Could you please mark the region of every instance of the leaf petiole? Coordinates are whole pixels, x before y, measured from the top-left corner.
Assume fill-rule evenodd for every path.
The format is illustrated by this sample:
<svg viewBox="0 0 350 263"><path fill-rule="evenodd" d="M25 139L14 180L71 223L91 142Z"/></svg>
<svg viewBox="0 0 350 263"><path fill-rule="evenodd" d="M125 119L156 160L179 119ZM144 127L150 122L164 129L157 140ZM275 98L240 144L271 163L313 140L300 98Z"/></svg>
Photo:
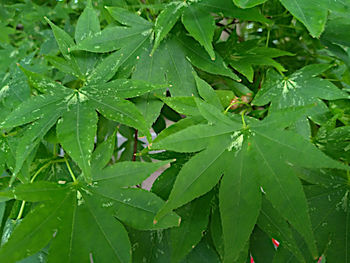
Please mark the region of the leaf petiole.
<svg viewBox="0 0 350 263"><path fill-rule="evenodd" d="M22 217L24 209L26 202L27 201L22 201L20 209L17 217L16 220L18 220Z"/></svg>
<svg viewBox="0 0 350 263"><path fill-rule="evenodd" d="M71 168L67 159L65 157L65 162L69 172L72 178L74 183L78 181L77 180Z"/></svg>

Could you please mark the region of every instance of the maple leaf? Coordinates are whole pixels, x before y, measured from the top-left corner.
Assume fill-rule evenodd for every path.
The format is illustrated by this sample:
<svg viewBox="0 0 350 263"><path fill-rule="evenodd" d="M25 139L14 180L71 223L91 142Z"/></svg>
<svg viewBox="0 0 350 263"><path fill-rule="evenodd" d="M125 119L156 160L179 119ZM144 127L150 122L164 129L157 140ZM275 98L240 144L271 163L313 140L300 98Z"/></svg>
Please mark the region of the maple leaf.
<svg viewBox="0 0 350 263"><path fill-rule="evenodd" d="M200 152L190 159L179 172L168 200L164 207L160 210L156 218L160 218L172 210L181 206L212 189L222 177L220 185L220 211L223 228L225 251L225 262L236 260L250 236L260 212L261 206L261 196L264 195L283 216L301 235L305 240L313 256L318 256L308 212L307 202L301 184L292 167L317 168L327 168L347 169L345 166L325 155L307 140L295 133L275 125L276 129L271 129L273 122L272 117L262 121L251 119L244 120L243 125L223 113L217 108L197 99L198 108L202 115L209 123L191 126L169 135L153 144L153 149L163 149L182 152Z"/></svg>

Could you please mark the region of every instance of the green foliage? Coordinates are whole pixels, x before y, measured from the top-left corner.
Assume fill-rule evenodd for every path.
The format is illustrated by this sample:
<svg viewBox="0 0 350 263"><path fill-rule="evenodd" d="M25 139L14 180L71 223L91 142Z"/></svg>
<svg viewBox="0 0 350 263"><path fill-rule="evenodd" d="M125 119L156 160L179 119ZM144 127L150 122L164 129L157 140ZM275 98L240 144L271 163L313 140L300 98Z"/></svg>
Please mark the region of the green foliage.
<svg viewBox="0 0 350 263"><path fill-rule="evenodd" d="M244 263L253 258L255 262L308 262L350 263L350 154L350 40L348 36L350 1L320 0L196 0L179 1L155 0L19 1L0 1L0 232L0 262L103 262L138 263ZM148 183L152 174L157 177L154 183ZM273 245L272 238L279 241L279 248Z"/></svg>

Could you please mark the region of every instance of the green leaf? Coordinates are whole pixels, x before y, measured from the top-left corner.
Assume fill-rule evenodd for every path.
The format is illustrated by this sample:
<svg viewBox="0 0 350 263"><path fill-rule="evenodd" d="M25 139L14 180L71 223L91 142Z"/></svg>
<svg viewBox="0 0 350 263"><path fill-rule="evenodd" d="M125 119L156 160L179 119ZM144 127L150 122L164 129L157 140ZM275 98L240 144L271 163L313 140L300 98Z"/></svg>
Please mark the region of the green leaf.
<svg viewBox="0 0 350 263"><path fill-rule="evenodd" d="M199 115L199 112L196 106L196 104L193 96L189 97L187 96L183 96L185 97L161 97L162 101L171 108L173 109L177 112L184 115L190 116L194 116Z"/></svg>
<svg viewBox="0 0 350 263"><path fill-rule="evenodd" d="M86 85L94 85L107 82L109 80L115 75L119 68L124 55L121 50L118 50L104 58L92 71L86 79Z"/></svg>
<svg viewBox="0 0 350 263"><path fill-rule="evenodd" d="M168 4L162 11L157 18L155 24L154 28L155 36L155 40L152 52L151 54L153 54L158 47L161 41L163 40L173 27L182 14L183 10L186 5L186 3L184 2L176 1Z"/></svg>
<svg viewBox="0 0 350 263"><path fill-rule="evenodd" d="M140 27L132 27L116 26L108 27L101 31L89 36L70 49L71 51L78 50L83 50L92 52L101 53L113 51L120 49L124 47L131 42L133 42L141 38L148 38L150 34L150 28Z"/></svg>
<svg viewBox="0 0 350 263"><path fill-rule="evenodd" d="M208 243L205 239L202 239L202 240L191 252L181 263L219 263L220 261L218 256L216 252Z"/></svg>
<svg viewBox="0 0 350 263"><path fill-rule="evenodd" d="M238 43L232 48L230 45L231 52L224 54L224 58L226 58L229 64L239 72L246 76L249 81L253 83L254 72L253 65L263 65L275 67L278 71L282 72L287 70L279 63L272 58L283 56L290 56L294 55L289 52L284 51L272 48L263 47L259 47L257 41L251 40L240 43ZM230 48L227 45L226 48Z"/></svg>
<svg viewBox="0 0 350 263"><path fill-rule="evenodd" d="M341 45L350 46L350 39L347 33L346 32L349 27L350 23L350 21L344 17L340 16L341 17L336 17L328 21L326 27L325 31L322 35L322 41L323 39L333 42L331 43L336 43ZM349 59L348 54L345 54L347 60Z"/></svg>
<svg viewBox="0 0 350 263"><path fill-rule="evenodd" d="M227 129L235 130L241 128L242 125L239 123L234 121L230 118L224 114L217 108L212 105L202 101L200 99L196 99L196 103L199 110L202 116L208 121L209 125L215 124L224 126Z"/></svg>
<svg viewBox="0 0 350 263"><path fill-rule="evenodd" d="M203 236L203 231L205 231L208 224L209 219L210 205L210 201L212 198L212 194L208 192L208 194L200 198L195 200L187 205L181 208L177 211L181 218L181 225L177 228L172 228L170 231L171 260L171 262L175 263L179 262L199 243Z"/></svg>
<svg viewBox="0 0 350 263"><path fill-rule="evenodd" d="M56 230L55 229L60 223L59 218L65 213L64 209L67 208L67 204L71 203L72 195L66 195L66 196L53 204L51 203L44 203L39 206L28 215L15 230L7 242L0 248L0 260L11 263L11 262L15 262L23 258L31 255L37 252L51 240Z"/></svg>
<svg viewBox="0 0 350 263"><path fill-rule="evenodd" d="M17 174L20 170L22 168L23 164L30 154L34 149L40 142L51 127L55 125L56 122L61 115L65 110L62 104L58 106L60 107L55 108L55 111L49 112L43 117L37 121L29 125L23 134L16 148L16 167L13 174Z"/></svg>
<svg viewBox="0 0 350 263"><path fill-rule="evenodd" d="M254 170L255 165L250 154L248 143L244 143L240 151L235 153L231 152L231 160L230 165L227 169L220 185L219 197L220 205L220 212L223 230L224 246L225 251L224 256L224 262L235 262L244 248L256 223L260 211L261 201L261 192L258 181L257 174ZM237 140L242 136L238 134Z"/></svg>
<svg viewBox="0 0 350 263"><path fill-rule="evenodd" d="M75 57L70 52L71 46L72 48L75 44L72 38L63 30L50 21L49 19L45 17L45 19L52 29L53 32L58 45L60 50L62 54L65 58L70 64L76 76L81 76L81 73L79 69L78 63Z"/></svg>
<svg viewBox="0 0 350 263"><path fill-rule="evenodd" d="M116 210L115 214L117 218L136 229L143 230L151 230L162 229L177 226L179 226L181 219L174 212L168 214L156 223L154 221L154 217L159 209L164 205L164 201L152 193L145 190L128 188L122 189L114 188L119 184L112 184L113 181L98 181L98 189L91 189L90 191L95 195L100 196L103 201L102 206L111 206Z"/></svg>
<svg viewBox="0 0 350 263"><path fill-rule="evenodd" d="M345 92L341 90L331 82L325 79L317 78L316 76L327 69L329 65L308 65L289 76L284 78L276 73L276 72L270 69L267 73L266 80L261 89L257 94L253 101L253 104L258 105L264 105L272 101L272 109L280 109L297 106L306 106L318 102L318 99L335 100L345 98L349 98L349 95Z"/></svg>
<svg viewBox="0 0 350 263"><path fill-rule="evenodd" d="M283 218L281 212L280 214L264 196L262 199L262 204L261 211L259 217L257 221L257 225L265 232L270 235L270 238L274 238L280 242L281 246L286 248L301 262L305 262L304 256L301 253L295 240L290 226L287 221Z"/></svg>
<svg viewBox="0 0 350 263"><path fill-rule="evenodd" d="M199 95L208 103L216 107L220 110L224 110L223 109L222 105L217 95L211 86L206 82L197 76L195 76L195 78Z"/></svg>
<svg viewBox="0 0 350 263"><path fill-rule="evenodd" d="M126 230L121 223L112 217L109 211L101 205L101 203L97 196L91 197L82 190L73 191L71 195L73 197L71 201L64 209L64 213L60 218L57 233L50 247L48 260L51 262L59 262L63 260L66 262L74 262L82 260L87 261L91 260L98 261L112 260L119 263L125 263L130 262L130 244Z"/></svg>
<svg viewBox="0 0 350 263"><path fill-rule="evenodd" d="M91 161L91 166L93 171L95 171L102 170L109 162L114 152L115 143L116 139L116 134L114 131L113 133L109 138L98 145L92 154Z"/></svg>
<svg viewBox="0 0 350 263"><path fill-rule="evenodd" d="M191 38L184 35L186 34L181 34L176 40L181 46L186 55L187 59L191 62L192 65L200 69L212 74L216 74L229 77L235 80L240 81L240 79L233 71L229 69L221 56L217 53L215 53L215 60L212 60L210 57L198 43Z"/></svg>
<svg viewBox="0 0 350 263"><path fill-rule="evenodd" d="M92 34L100 32L100 25L99 20L97 14L93 8L90 0L87 4L84 10L77 20L77 23L75 31L75 39L78 44L80 42Z"/></svg>
<svg viewBox="0 0 350 263"><path fill-rule="evenodd" d="M62 72L66 73L67 74L72 74L73 70L74 71L69 63L64 59L60 57L52 56L45 56L45 59L57 69Z"/></svg>
<svg viewBox="0 0 350 263"><path fill-rule="evenodd" d="M255 261L260 262L272 262L275 252L275 248L273 243L270 237L258 227L255 227L255 228L252 234L250 244L250 251L252 256Z"/></svg>
<svg viewBox="0 0 350 263"><path fill-rule="evenodd" d="M129 231L130 238L132 242L133 252L133 263L143 262L142 261L151 263L160 263L169 261L170 255L169 247L168 243L169 237L168 231L159 231L161 230L153 231L136 231L132 229L128 229Z"/></svg>
<svg viewBox="0 0 350 263"><path fill-rule="evenodd" d="M31 202L48 201L55 201L67 192L67 186L58 184L46 181L39 181L33 183L21 184L17 186L12 190L13 198L16 198L18 200L23 200Z"/></svg>
<svg viewBox="0 0 350 263"><path fill-rule="evenodd" d="M348 197L349 199L349 191L346 187L343 181L342 186L338 187L328 186L326 189L319 186L309 186L305 188L310 208L310 214L320 249L326 256L327 262L347 262L349 259L349 250L347 245L349 241L349 217L350 213Z"/></svg>
<svg viewBox="0 0 350 263"><path fill-rule="evenodd" d="M113 6L115 7L105 7L114 19L118 21L120 23L127 26L133 27L134 26L145 27L149 28L153 25L151 23L140 16L133 13L123 8L117 7Z"/></svg>
<svg viewBox="0 0 350 263"><path fill-rule="evenodd" d="M56 96L60 96L64 94L68 95L72 93L72 90L69 89L57 82L41 74L36 73L28 70L20 66L21 70L24 72L28 79L28 82L36 89L42 93L55 94Z"/></svg>
<svg viewBox="0 0 350 263"><path fill-rule="evenodd" d="M71 156L73 160L77 162L82 170L86 179L91 180L91 161L92 151L94 147L94 138L96 134L98 117L97 119L97 114L93 108L88 103L84 101L83 95L79 93L77 96L77 100L62 116L57 125L57 135L61 144L66 152Z"/></svg>
<svg viewBox="0 0 350 263"><path fill-rule="evenodd" d="M167 86L163 85L156 85L145 81L133 79L117 79L109 82L97 85L89 85L84 87L79 91L84 91L88 92L92 96L102 96L111 97L126 98L130 98L140 96L148 92L163 89Z"/></svg>
<svg viewBox="0 0 350 263"><path fill-rule="evenodd" d="M101 96L102 97L92 97L91 95L90 99L93 106L103 115L107 118L130 126L140 130L144 134L149 137L147 137L151 142L151 139L148 128L142 115L139 111L134 104L129 101L125 100L119 100L114 98Z"/></svg>
<svg viewBox="0 0 350 263"><path fill-rule="evenodd" d="M318 143L321 147L321 149L329 155L333 157L333 158L345 160L346 162L350 162L349 142L350 140L350 127L348 126L342 126L344 127L339 127L332 130L326 133L324 137L318 138Z"/></svg>
<svg viewBox="0 0 350 263"><path fill-rule="evenodd" d="M164 52L168 55L165 57L166 61L166 65L165 70L168 82L168 83L172 85L170 89L170 93L174 96L191 96L197 94L195 81L194 78L194 70L189 61L187 61L185 53L175 39L168 39L163 47L165 48ZM158 48L161 49L162 47Z"/></svg>
<svg viewBox="0 0 350 263"><path fill-rule="evenodd" d="M189 117L182 119L170 126L165 129L154 139L153 143L157 143L162 140L166 137L177 132L178 132L191 126L205 122L202 118L201 116L197 116L193 117Z"/></svg>
<svg viewBox="0 0 350 263"><path fill-rule="evenodd" d="M148 47L149 43L148 44L149 35L140 34L136 34L135 38L127 42L127 44L117 51L108 56L100 62L87 78L86 84L91 85L107 82L109 80L120 70L122 73L120 73L122 78L128 77L131 73L130 71L134 65L138 60L144 49ZM125 74L125 77L121 74Z"/></svg>
<svg viewBox="0 0 350 263"><path fill-rule="evenodd" d="M184 165L177 177L173 188L170 194L168 201L157 214L156 219L160 219L169 212L206 193L212 189L216 185L223 173L225 165L229 159L229 155L226 150L230 143L230 136L218 136L207 148L207 149L197 154L189 161Z"/></svg>
<svg viewBox="0 0 350 263"><path fill-rule="evenodd" d="M223 15L228 17L237 18L241 20L252 21L256 21L264 23L269 23L270 21L261 14L259 8L254 8L244 9L240 8L235 5L234 4L232 0L204 0L198 3L198 4L205 8L206 9L218 14L223 14Z"/></svg>
<svg viewBox="0 0 350 263"><path fill-rule="evenodd" d="M316 0L305 1L301 0L279 0L285 7L289 11L299 20L306 26L310 33L314 37L319 37L323 31L327 20L327 16L328 12L327 7L323 5L329 0L314 1Z"/></svg>
<svg viewBox="0 0 350 263"><path fill-rule="evenodd" d="M206 148L211 141L217 136L230 133L235 129L233 128L222 125L216 126L204 124L200 124L198 125L190 126L180 131L170 135L152 144L152 149L165 149L178 152L195 152L200 151Z"/></svg>
<svg viewBox="0 0 350 263"><path fill-rule="evenodd" d="M220 168L222 157L229 164L247 149L249 157L243 159L250 164L243 167L251 167L251 172L244 173L258 178L257 184L272 204L291 224L304 238L314 257L317 253L307 209L306 199L300 182L296 176L292 167L319 168L325 167L341 169L347 169L347 167L329 158L301 136L289 131L261 126L260 122L251 122L251 128L245 127L241 128L237 125L235 132L217 136L211 142L206 149L198 154L183 166L176 180L168 201L158 214L156 218L160 218L168 212L190 201L211 189L223 172ZM254 225L254 214L249 225L241 229L246 241ZM236 259L244 247L244 243L239 247L235 247L236 250L228 261ZM250 188L248 192L244 191L242 198L249 200L248 193L253 192L251 182L247 179L249 183L243 189ZM221 113L216 113L215 120L229 118ZM206 109L205 114L215 121L214 117L207 115L213 111ZM225 176L229 176L230 173L224 171L223 183L226 181ZM199 103L198 105L209 107L209 104ZM233 159L230 151L237 154ZM226 124L231 125L236 122L231 121ZM207 174L207 168L212 172ZM253 200L256 205L256 195ZM233 235L224 232L224 235ZM233 241L225 241L229 244ZM211 167L216 170L211 171Z"/></svg>
<svg viewBox="0 0 350 263"><path fill-rule="evenodd" d="M56 108L62 108L62 101L65 97L64 94L60 95L53 95L49 94L47 95L41 95L33 97L27 100L18 106L0 125L4 129L8 129L28 123L36 120L40 118L44 115L49 114L54 112Z"/></svg>
<svg viewBox="0 0 350 263"><path fill-rule="evenodd" d="M133 162L126 161L122 162L119 162L113 165L108 166L102 170L97 172L93 176L93 180L96 182L100 182L100 181L109 183L121 187L134 186L141 183L154 172L158 170L161 167L168 163L167 161L163 162L150 163L142 162Z"/></svg>
<svg viewBox="0 0 350 263"><path fill-rule="evenodd" d="M160 113L163 106L163 102L150 93L149 93L133 100L135 104L135 105L143 115L145 119L146 125L150 128L156 121Z"/></svg>
<svg viewBox="0 0 350 263"><path fill-rule="evenodd" d="M210 13L205 9L201 8L201 7L194 4L190 4L184 11L182 18L182 22L191 35L204 47L210 56L212 60L215 60L215 55L212 44L215 28L215 23L214 19Z"/></svg>
<svg viewBox="0 0 350 263"><path fill-rule="evenodd" d="M263 3L267 1L268 0L233 0L234 3L238 6L242 8L250 8Z"/></svg>

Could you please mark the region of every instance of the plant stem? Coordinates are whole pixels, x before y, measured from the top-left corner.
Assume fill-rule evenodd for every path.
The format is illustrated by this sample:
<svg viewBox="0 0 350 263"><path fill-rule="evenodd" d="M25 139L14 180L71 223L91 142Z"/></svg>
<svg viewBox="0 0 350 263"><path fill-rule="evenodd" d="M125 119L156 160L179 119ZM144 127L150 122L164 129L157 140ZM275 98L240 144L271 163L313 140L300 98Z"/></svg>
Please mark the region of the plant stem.
<svg viewBox="0 0 350 263"><path fill-rule="evenodd" d="M138 131L137 129L135 130L134 141L133 152L132 161L136 161L137 146L138 142Z"/></svg>
<svg viewBox="0 0 350 263"><path fill-rule="evenodd" d="M52 160L45 164L37 170L37 171L33 176L30 182L31 183L33 183L36 178L40 173L41 172L46 168L52 164L55 163L64 162L64 160L63 159L60 159L56 160Z"/></svg>
<svg viewBox="0 0 350 263"><path fill-rule="evenodd" d="M270 35L271 31L269 27L267 34L266 47L270 46L269 45Z"/></svg>
<svg viewBox="0 0 350 263"><path fill-rule="evenodd" d="M27 201L22 201L20 209L17 217L16 220L18 220L22 217L24 209L26 202Z"/></svg>
<svg viewBox="0 0 350 263"><path fill-rule="evenodd" d="M33 176L30 181L30 183L33 183L37 176L46 168L50 165L54 163L64 162L64 160L60 159L58 160L52 160L45 164L37 170ZM27 201L22 201L22 203L17 217L16 220L20 219L22 217L24 209L26 202Z"/></svg>
<svg viewBox="0 0 350 263"><path fill-rule="evenodd" d="M75 176L71 168L67 159L65 157L65 162L69 172L72 178L74 183L77 181Z"/></svg>
<svg viewBox="0 0 350 263"><path fill-rule="evenodd" d="M243 128L246 128L247 127L244 117L244 115L246 111L244 111L246 110L242 111L241 115L243 126Z"/></svg>

